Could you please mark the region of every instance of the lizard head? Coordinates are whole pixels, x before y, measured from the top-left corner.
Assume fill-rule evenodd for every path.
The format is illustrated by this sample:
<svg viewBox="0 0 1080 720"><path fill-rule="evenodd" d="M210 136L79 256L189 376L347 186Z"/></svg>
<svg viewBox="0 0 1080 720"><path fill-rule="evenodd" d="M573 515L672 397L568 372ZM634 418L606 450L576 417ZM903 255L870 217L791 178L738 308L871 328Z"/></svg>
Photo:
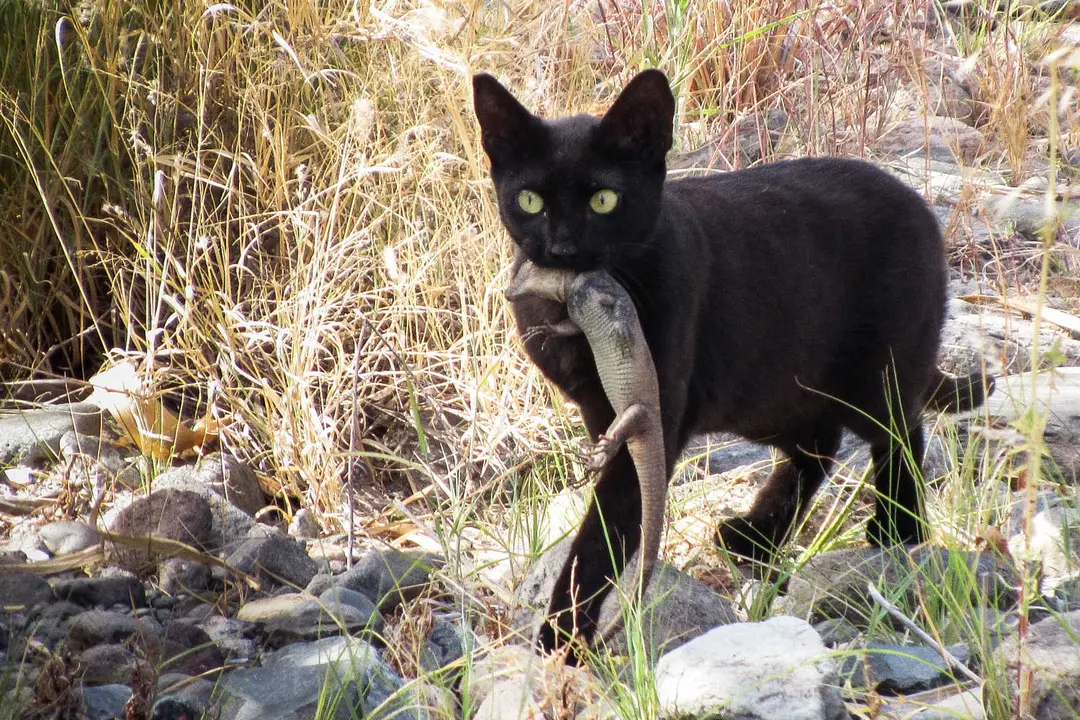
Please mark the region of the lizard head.
<svg viewBox="0 0 1080 720"><path fill-rule="evenodd" d="M536 265L531 261L525 260L517 269L509 284L504 292L506 298L512 301L527 295L534 295L564 303L577 274L572 270L543 267Z"/></svg>

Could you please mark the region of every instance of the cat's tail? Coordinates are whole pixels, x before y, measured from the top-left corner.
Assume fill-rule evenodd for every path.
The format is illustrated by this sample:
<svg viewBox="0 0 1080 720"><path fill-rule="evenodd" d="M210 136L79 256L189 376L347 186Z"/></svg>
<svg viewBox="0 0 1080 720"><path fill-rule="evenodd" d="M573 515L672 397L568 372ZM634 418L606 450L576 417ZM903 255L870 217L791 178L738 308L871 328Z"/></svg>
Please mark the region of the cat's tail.
<svg viewBox="0 0 1080 720"><path fill-rule="evenodd" d="M980 406L993 393L995 386L994 377L979 371L957 378L948 376L935 368L935 375L932 381L932 390L926 402L926 407L937 411L953 413L971 410Z"/></svg>

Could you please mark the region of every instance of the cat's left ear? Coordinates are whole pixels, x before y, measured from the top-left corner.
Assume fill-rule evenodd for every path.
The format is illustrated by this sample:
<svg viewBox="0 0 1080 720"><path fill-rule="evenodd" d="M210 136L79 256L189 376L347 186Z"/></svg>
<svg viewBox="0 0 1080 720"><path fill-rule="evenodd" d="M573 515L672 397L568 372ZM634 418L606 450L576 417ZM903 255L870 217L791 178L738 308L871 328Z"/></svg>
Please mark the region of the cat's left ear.
<svg viewBox="0 0 1080 720"><path fill-rule="evenodd" d="M625 88L602 119L597 138L618 155L652 164L662 161L672 144L672 130L675 108L675 102L665 75L660 70L650 69L635 76Z"/></svg>
<svg viewBox="0 0 1080 720"><path fill-rule="evenodd" d="M512 94L491 75L484 73L473 76L474 110L481 129L481 139L484 150L494 164L506 161L520 153L534 141L536 118L514 98Z"/></svg>

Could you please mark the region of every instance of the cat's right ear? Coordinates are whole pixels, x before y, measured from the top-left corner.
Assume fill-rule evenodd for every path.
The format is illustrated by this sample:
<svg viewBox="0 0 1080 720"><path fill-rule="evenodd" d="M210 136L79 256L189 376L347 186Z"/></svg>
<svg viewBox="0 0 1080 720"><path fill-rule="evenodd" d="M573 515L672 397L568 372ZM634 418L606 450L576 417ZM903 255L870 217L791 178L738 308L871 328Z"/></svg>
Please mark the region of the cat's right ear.
<svg viewBox="0 0 1080 720"><path fill-rule="evenodd" d="M521 153L534 139L534 125L536 118L504 87L491 75L484 73L473 76L473 88L474 110L481 129L481 139L483 147L493 164L501 163Z"/></svg>

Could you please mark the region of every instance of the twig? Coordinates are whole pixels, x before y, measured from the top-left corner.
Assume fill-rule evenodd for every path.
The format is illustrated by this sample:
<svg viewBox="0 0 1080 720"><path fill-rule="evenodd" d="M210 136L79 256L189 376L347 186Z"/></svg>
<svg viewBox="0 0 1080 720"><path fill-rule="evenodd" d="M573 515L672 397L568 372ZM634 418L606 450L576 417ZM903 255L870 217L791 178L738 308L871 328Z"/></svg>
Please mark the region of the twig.
<svg viewBox="0 0 1080 720"><path fill-rule="evenodd" d="M969 679L976 683L982 683L982 679L957 658L944 646L920 628L897 607L884 597L871 581L867 581L867 587L870 595L876 603L883 607L888 613L916 635L925 643L936 650L943 658L950 668L958 670Z"/></svg>

